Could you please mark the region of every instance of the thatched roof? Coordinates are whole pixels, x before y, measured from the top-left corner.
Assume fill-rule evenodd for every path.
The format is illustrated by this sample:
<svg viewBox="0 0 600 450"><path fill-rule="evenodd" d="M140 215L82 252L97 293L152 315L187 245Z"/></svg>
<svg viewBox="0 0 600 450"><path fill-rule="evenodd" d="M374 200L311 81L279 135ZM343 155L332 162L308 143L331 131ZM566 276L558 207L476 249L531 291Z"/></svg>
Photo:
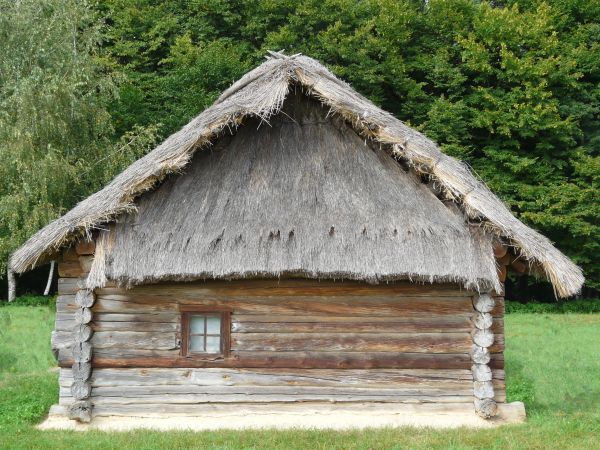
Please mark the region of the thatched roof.
<svg viewBox="0 0 600 450"><path fill-rule="evenodd" d="M410 278L459 281L480 288L498 287L489 239L493 234L513 246L529 263L548 277L560 297L578 293L584 281L581 270L551 244L549 240L517 220L504 205L464 164L442 153L432 141L366 100L315 60L304 56L275 55L236 82L210 107L151 152L133 164L101 190L40 231L11 256L11 269L21 273L52 257L72 241L118 218L110 233L102 233L103 250L111 253L94 271L134 283L154 279L243 276L270 275L298 273L310 276L336 276L363 279ZM279 113L292 86L319 100L337 119L339 147L321 155L338 168L334 178L315 162L319 158L302 147L307 159L293 155L292 139L283 145L260 146L259 139L272 139L278 129L288 128L304 139L333 139L331 131L315 137L311 127L288 124L278 116L272 131L255 131L258 123L249 123L252 118L267 122ZM189 233L191 248L176 247L182 242L170 238L149 219L148 211L167 208L163 225L184 230L192 224L182 212L174 216L167 202L184 201L194 183L198 189L209 180L229 193L203 185L203 195L211 195L211 215L201 209L209 204L195 198L190 208L178 204L180 210L192 211L212 233ZM166 249L196 255L195 263L188 267L186 261L165 260L175 268L158 267L148 260L143 270L137 273L134 244L142 242L135 232L137 222L157 236L153 253L148 243L146 255L158 255ZM235 202L247 187L262 180L234 176L251 155L271 158L261 174L272 187L239 198L239 203L253 198L264 203L240 204L225 212L227 200ZM478 227L468 226L459 213L452 213L432 193L390 162L389 154L410 166L412 172L429 174L447 198L452 199ZM331 183L334 179L349 192L335 200L332 196L321 210L310 204L308 186ZM318 242L306 241L295 230L294 239L313 256L311 260L276 248L271 244L288 240L291 227L309 236L324 235ZM317 179L305 181L297 174L273 191L273 183L286 177L275 177L277 168L294 172L288 157L304 172L314 169ZM291 209L283 202L266 206L268 192L282 192L295 186L304 188L289 194ZM214 252L211 265L202 263L208 243L215 251L221 244L230 251L218 264ZM243 226L242 239L247 239L247 251L234 248L235 227L229 228L237 219ZM421 237L400 246L394 241L394 230L404 234L403 227ZM372 141L373 152L358 151L357 137L349 131L359 133L365 142ZM225 173L226 165L215 155L221 155L230 166L228 184L209 170ZM256 216L246 222L234 212L238 210L255 211ZM232 139L223 135L243 122L248 123ZM309 217L292 209L311 206L316 216ZM190 162L196 150L207 149L216 141L216 146ZM423 245L422 258L413 261L418 241ZM336 255L354 259L355 264L340 264ZM267 241L259 251L258 241L248 241L250 235ZM156 191L136 199L168 177ZM366 235L355 226L367 220ZM253 255L253 265L240 266ZM257 139L255 147L242 144ZM399 248L413 253L398 255ZM341 150L349 153L340 161ZM342 127L341 118L352 127ZM324 126L332 127L332 118ZM140 212L128 216L137 207Z"/></svg>

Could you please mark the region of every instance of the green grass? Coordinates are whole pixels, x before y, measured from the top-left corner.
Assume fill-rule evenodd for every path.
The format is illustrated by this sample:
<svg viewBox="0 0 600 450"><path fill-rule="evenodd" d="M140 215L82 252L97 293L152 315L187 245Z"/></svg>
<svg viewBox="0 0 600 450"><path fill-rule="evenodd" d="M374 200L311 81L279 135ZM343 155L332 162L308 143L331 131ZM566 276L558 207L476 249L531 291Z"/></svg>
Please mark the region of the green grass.
<svg viewBox="0 0 600 450"><path fill-rule="evenodd" d="M49 345L49 338L52 327L53 311L47 306L12 306L0 308L0 448L75 448L98 449L228 448L324 449L437 448L452 449L475 448L498 449L514 448L555 449L592 449L600 447L600 314L509 314L506 318L506 365L509 401L520 400L525 401L529 418L528 423L489 430L437 430L406 428L341 432L327 431L266 431L172 432L166 433L143 431L121 433L45 431L37 431L32 425L43 418L48 408L57 398L57 375Z"/></svg>

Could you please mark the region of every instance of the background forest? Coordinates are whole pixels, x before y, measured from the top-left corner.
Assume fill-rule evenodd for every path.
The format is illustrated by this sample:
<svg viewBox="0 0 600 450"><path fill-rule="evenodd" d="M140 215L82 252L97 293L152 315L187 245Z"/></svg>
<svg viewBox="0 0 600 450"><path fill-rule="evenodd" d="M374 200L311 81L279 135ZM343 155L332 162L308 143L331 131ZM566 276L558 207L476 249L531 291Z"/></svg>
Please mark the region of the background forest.
<svg viewBox="0 0 600 450"><path fill-rule="evenodd" d="M318 59L372 101L437 141L448 154L465 160L523 221L548 236L557 246L584 268L587 280L584 296L598 295L600 279L600 0L526 0L489 3L469 0L279 0L247 1L203 0L0 0L0 271L4 275L9 254L37 230L68 210L213 102L220 91L263 60L267 50L284 50L289 54L300 52ZM509 296L551 298L551 288L523 277L510 285ZM20 291L39 289L34 279L22 277ZM0 283L0 297L7 292Z"/></svg>

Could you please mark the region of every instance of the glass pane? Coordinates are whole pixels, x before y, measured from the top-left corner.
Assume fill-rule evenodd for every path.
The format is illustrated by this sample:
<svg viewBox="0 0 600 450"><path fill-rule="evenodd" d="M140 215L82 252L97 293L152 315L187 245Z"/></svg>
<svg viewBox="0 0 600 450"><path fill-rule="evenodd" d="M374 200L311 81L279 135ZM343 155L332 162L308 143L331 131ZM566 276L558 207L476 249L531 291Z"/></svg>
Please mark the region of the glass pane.
<svg viewBox="0 0 600 450"><path fill-rule="evenodd" d="M192 315L190 318L190 330L191 334L204 334L205 332L204 326L205 316L203 315Z"/></svg>
<svg viewBox="0 0 600 450"><path fill-rule="evenodd" d="M189 351L192 352L204 352L206 351L204 345L204 336L202 335L200 336L190 336L189 345Z"/></svg>
<svg viewBox="0 0 600 450"><path fill-rule="evenodd" d="M209 353L219 353L221 352L220 343L220 336L207 336L206 341L207 342L206 347L206 352Z"/></svg>
<svg viewBox="0 0 600 450"><path fill-rule="evenodd" d="M211 316L207 317L207 334L220 334L221 332L221 318L218 316L214 316L210 317Z"/></svg>

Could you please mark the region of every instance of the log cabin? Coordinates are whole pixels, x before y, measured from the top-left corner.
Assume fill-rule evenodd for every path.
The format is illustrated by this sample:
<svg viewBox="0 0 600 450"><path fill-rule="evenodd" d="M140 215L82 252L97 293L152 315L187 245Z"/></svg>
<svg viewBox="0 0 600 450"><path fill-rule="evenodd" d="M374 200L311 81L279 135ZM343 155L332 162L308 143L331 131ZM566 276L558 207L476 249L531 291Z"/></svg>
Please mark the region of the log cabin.
<svg viewBox="0 0 600 450"><path fill-rule="evenodd" d="M92 422L107 418L143 418L142 426L179 417L192 418L205 426L310 426L333 427L400 424L423 413L431 425L437 418L463 414L481 421L525 417L522 404L506 404L504 365L503 283L509 268L550 279L558 296L573 296L583 284L582 271L540 234L516 219L506 206L462 163L442 153L435 143L371 103L315 60L302 55L289 56L272 52L266 61L224 91L214 104L96 193L36 234L11 256L10 268L19 274L52 260L59 260L57 311L52 343L60 368L60 397L51 414L73 421Z"/></svg>

